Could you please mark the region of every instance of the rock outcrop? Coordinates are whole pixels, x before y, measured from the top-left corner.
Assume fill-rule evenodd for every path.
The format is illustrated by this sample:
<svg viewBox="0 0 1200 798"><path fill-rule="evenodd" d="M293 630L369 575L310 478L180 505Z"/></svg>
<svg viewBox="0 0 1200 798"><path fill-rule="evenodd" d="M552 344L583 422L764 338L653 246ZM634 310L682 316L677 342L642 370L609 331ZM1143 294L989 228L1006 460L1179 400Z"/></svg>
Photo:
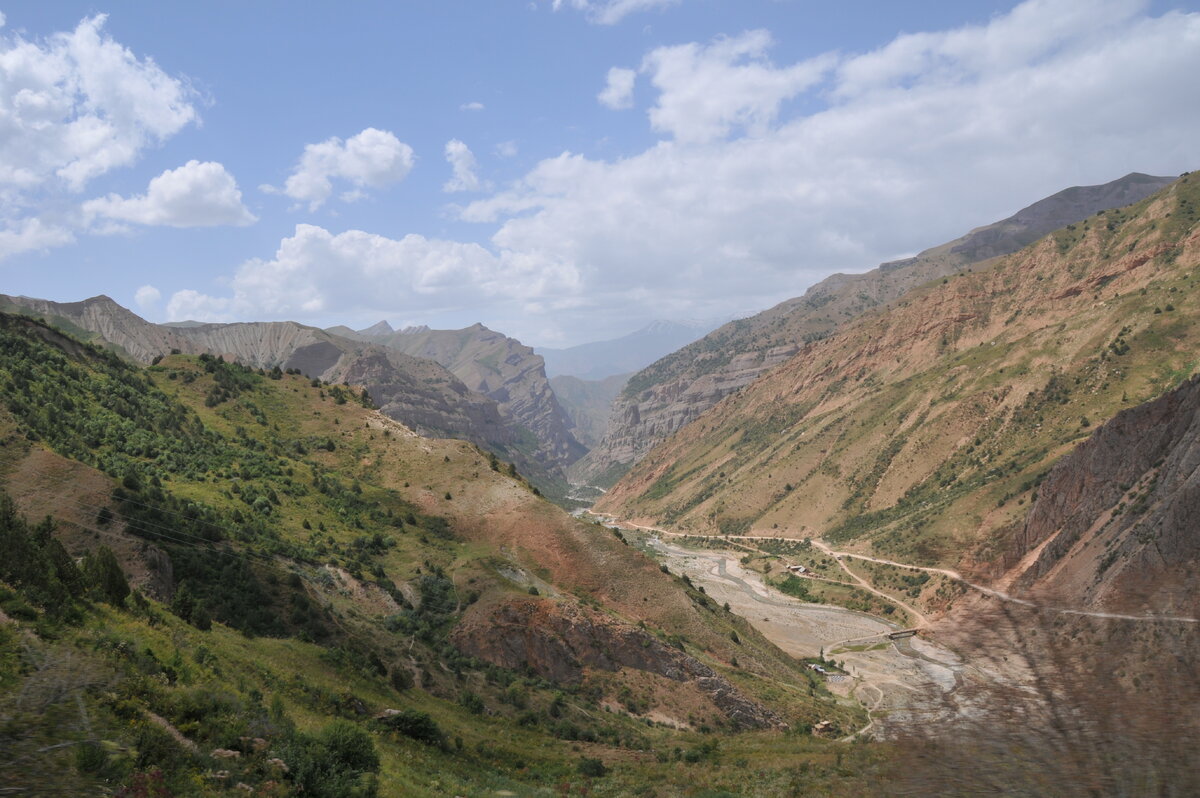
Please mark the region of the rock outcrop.
<svg viewBox="0 0 1200 798"><path fill-rule="evenodd" d="M925 251L913 258L887 263L862 274L835 274L812 287L803 295L749 318L731 322L635 374L613 405L606 438L569 472L573 482L608 485L659 443L727 396L736 392L815 341L873 309L878 308L920 284L958 272L988 258L1015 252L1050 232L1103 210L1135 203L1174 180L1135 173L1104 185L1070 188L1027 207L1007 219L977 229L956 240Z"/></svg>
<svg viewBox="0 0 1200 798"><path fill-rule="evenodd" d="M498 666L516 670L528 668L549 681L560 684L578 684L588 668L612 671L628 668L657 674L673 681L691 683L735 724L742 728L778 728L785 725L775 713L743 696L729 681L693 657L658 640L654 635L601 613L562 601L514 599L471 611L451 636L455 646L464 652Z"/></svg>
<svg viewBox="0 0 1200 798"><path fill-rule="evenodd" d="M1200 377L1194 377L1161 398L1121 412L1060 461L1048 475L1015 541L1014 559L1023 559L1014 583L1015 589L1042 591L1079 606L1189 614L1200 610L1200 577L1196 568L1200 554Z"/></svg>
<svg viewBox="0 0 1200 798"><path fill-rule="evenodd" d="M385 322L351 335L356 339L420 358L435 361L450 371L470 389L495 401L502 418L529 431L536 440L536 458L551 471L564 469L583 455L587 449L571 435L569 417L560 405L547 379L542 357L518 341L479 324L460 330L433 330L426 327L412 328L396 332Z"/></svg>

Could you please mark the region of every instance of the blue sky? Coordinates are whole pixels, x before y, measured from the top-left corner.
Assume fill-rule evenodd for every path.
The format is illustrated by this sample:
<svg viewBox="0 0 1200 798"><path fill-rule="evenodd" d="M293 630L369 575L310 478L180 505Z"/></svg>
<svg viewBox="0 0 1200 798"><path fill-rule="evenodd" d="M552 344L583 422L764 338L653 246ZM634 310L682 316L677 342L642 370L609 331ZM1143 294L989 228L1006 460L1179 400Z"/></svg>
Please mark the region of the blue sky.
<svg viewBox="0 0 1200 798"><path fill-rule="evenodd" d="M478 321L535 345L560 346L619 336L655 318L706 319L748 314L794 295L834 271L854 271L943 242L1068 185L1106 182L1133 170L1172 175L1200 165L1200 18L1196 2L1074 1L814 3L795 0L498 0L368 3L86 2L0 3L0 291L70 301L104 292L153 321L291 319L319 325L391 323L459 327Z"/></svg>

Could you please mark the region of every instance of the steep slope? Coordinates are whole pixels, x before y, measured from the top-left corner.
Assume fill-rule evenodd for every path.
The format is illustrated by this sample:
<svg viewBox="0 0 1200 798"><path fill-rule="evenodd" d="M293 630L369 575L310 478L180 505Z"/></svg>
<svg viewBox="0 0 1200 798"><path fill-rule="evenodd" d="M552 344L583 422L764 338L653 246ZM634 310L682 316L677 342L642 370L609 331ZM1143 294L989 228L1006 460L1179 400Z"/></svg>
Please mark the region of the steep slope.
<svg viewBox="0 0 1200 798"><path fill-rule="evenodd" d="M826 336L844 324L931 279L947 276L988 258L1016 251L1051 231L1105 210L1139 201L1174 180L1135 173L1104 185L1070 188L1038 202L997 223L973 230L962 238L925 251L913 258L884 264L864 274L836 274L811 287L804 296L790 300L750 318L728 324L635 374L614 404L606 439L572 469L572 479L599 485L618 477L656 444L701 415L707 409L797 353L802 347Z"/></svg>
<svg viewBox="0 0 1200 798"><path fill-rule="evenodd" d="M384 321L374 327L352 334L355 338L441 364L472 390L496 401L501 416L528 430L536 439L536 454L542 464L551 468L564 469L584 454L585 448L571 435L569 418L560 405L547 379L542 358L520 342L477 324L461 330L433 330L423 327L394 332Z"/></svg>
<svg viewBox="0 0 1200 798"><path fill-rule="evenodd" d="M586 380L571 376L563 375L552 377L550 383L560 403L570 418L574 436L587 447L593 447L601 441L607 428L611 404L623 388L630 375L620 374L600 380Z"/></svg>
<svg viewBox="0 0 1200 798"><path fill-rule="evenodd" d="M350 788L316 790L312 780L332 766L308 763L321 746L303 736L330 725L376 752L380 795L482 794L502 789L529 792L574 776L580 749L632 775L655 764L645 751L668 752L710 739L663 725L729 731L832 720L850 728L862 714L832 700L817 681L743 622L600 526L573 520L467 442L421 438L391 419L346 399L348 388L314 385L298 375L257 371L208 356L171 355L145 371L30 319L0 314L0 482L15 504L0 496L0 541L26 556L0 564L0 664L24 657L21 669L0 668L0 688L26 676L67 680L65 714L20 720L53 740L40 752L7 712L0 740L33 744L29 762L0 762L0 783L22 785L34 762L66 746L104 742L60 771L115 786L159 768L174 794L196 794L202 776L219 793L241 782L280 794L352 795ZM152 584L143 572L151 549L167 559L172 577ZM28 526L19 516L50 511L59 523ZM124 578L145 589L126 600ZM779 737L795 753L797 736ZM737 736L721 738L737 751Z"/></svg>
<svg viewBox="0 0 1200 798"><path fill-rule="evenodd" d="M1047 476L1027 517L1014 534L1007 565L1016 567L1008 577L1015 592L1044 594L1072 606L1090 606L1118 611L1189 615L1200 613L1196 566L1200 558L1200 536L1195 521L1200 515L1200 378L1194 377L1157 400L1120 412L1057 464Z"/></svg>
<svg viewBox="0 0 1200 798"><path fill-rule="evenodd" d="M836 334L814 344L661 444L596 505L605 511L704 532L764 531L792 537L823 535L838 542L867 537L876 549L913 562L956 561L983 539L991 543L976 553L983 562L999 556L997 531L1017 522L1046 471L1097 423L1126 406L1158 396L1195 372L1200 338L1194 297L1200 277L1199 179L1193 174L1131 208L1097 214L976 271L932 282L841 328Z"/></svg>
<svg viewBox="0 0 1200 798"><path fill-rule="evenodd" d="M538 348L546 363L546 371L549 376L572 376L586 380L599 381L615 375L635 372L693 341L716 326L715 324L687 323L659 320L627 335L614 339L583 344L563 349Z"/></svg>

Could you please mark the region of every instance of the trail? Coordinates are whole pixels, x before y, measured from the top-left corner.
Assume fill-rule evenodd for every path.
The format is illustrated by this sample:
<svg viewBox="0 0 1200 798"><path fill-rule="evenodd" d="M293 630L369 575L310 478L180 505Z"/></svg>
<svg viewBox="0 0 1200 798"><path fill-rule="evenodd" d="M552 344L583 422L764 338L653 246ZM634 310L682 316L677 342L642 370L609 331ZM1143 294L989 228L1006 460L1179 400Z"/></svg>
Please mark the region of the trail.
<svg viewBox="0 0 1200 798"><path fill-rule="evenodd" d="M852 558L896 567L921 571L945 576L971 589L999 600L1055 613L1104 619L1164 623L1200 623L1200 618L1185 616L1174 616L1146 614L1140 615L1086 610L1045 605L1026 599L1015 597L1003 591L974 583L964 578L959 572L949 569L910 564L854 553L836 551L818 538L809 538L812 545L836 560L843 569L865 588L904 607L920 620L919 626L927 626L927 618L903 602L873 588L846 567L841 558ZM673 532L656 527L622 521L608 514L593 514L599 517L610 519L610 523L641 529L672 537L695 537L684 533ZM792 539L775 536L729 535L718 539L733 541L778 541Z"/></svg>

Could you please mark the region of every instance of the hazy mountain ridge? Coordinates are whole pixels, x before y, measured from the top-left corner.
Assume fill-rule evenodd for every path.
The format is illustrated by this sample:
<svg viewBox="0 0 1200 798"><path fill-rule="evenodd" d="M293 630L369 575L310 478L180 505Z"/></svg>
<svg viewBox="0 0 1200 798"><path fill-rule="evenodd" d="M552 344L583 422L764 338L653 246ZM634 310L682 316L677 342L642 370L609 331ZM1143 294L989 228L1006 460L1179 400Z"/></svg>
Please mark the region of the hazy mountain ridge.
<svg viewBox="0 0 1200 798"><path fill-rule="evenodd" d="M1137 202L1175 179L1134 173L1102 185L1069 188L1026 207L1009 218L975 230L954 241L927 250L910 259L886 263L864 274L835 274L811 287L803 296L786 301L755 316L730 323L635 374L613 406L606 439L571 469L574 481L589 482L620 474L671 433L689 424L724 397L739 390L800 351L803 346L828 335L839 326L929 280L953 274L982 260L1017 250L1065 224L1077 222L1097 212Z"/></svg>
<svg viewBox="0 0 1200 798"><path fill-rule="evenodd" d="M598 444L603 438L608 424L611 405L629 378L630 374L619 374L600 380L586 380L567 375L560 375L550 378L550 383L559 402L571 419L573 435L582 443L589 448Z"/></svg>
<svg viewBox="0 0 1200 798"><path fill-rule="evenodd" d="M583 380L598 381L620 374L628 374L639 370L696 339L716 325L699 322L684 323L659 319L638 330L615 339L587 343L563 349L537 348L545 360L547 376L573 376Z"/></svg>
<svg viewBox="0 0 1200 798"><path fill-rule="evenodd" d="M1194 302L1200 246L1196 204L1200 201L1200 180L1190 175L1151 198L1129 208L1098 214L974 272L929 283L816 343L659 445L596 505L601 511L702 532L778 531L787 537L820 534L842 542L867 537L874 548L909 561L956 562L977 545L976 561L989 563L1001 556L999 532L1024 518L1024 504L1050 467L1099 423L1133 402L1149 400L1174 387L1194 371L1198 338Z"/></svg>

